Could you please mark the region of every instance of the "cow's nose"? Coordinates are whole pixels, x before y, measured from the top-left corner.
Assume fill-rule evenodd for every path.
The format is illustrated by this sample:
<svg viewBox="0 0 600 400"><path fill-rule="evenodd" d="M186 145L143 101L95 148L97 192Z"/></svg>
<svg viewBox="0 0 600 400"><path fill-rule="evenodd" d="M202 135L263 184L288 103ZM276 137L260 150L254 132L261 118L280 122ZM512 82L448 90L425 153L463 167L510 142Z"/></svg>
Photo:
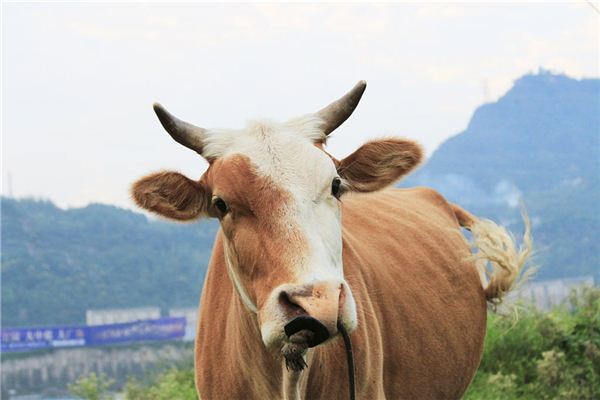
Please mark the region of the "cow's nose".
<svg viewBox="0 0 600 400"><path fill-rule="evenodd" d="M343 287L342 283L330 283L328 282L291 288L280 295L280 300L283 306L287 308L290 313L297 316L296 318L286 325L286 333L288 337L301 330L306 329L313 331L315 337L308 346L312 347L324 341L330 336L337 332L337 324L339 312L341 306L340 302L345 296L342 295Z"/></svg>

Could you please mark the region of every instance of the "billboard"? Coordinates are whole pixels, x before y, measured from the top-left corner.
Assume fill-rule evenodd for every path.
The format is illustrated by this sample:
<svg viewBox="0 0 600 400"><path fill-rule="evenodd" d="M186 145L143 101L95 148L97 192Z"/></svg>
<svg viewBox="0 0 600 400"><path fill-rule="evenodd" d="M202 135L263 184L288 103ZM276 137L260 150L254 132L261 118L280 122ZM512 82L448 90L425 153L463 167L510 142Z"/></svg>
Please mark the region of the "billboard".
<svg viewBox="0 0 600 400"><path fill-rule="evenodd" d="M186 317L170 317L157 319L105 325L89 326L38 327L34 328L11 328L1 329L1 351L6 352L82 346L95 346L138 342L182 339L185 334L186 324Z"/></svg>
<svg viewBox="0 0 600 400"><path fill-rule="evenodd" d="M6 328L1 330L1 352L33 350L60 347L85 346L85 326L71 326L69 327L48 327L26 328Z"/></svg>
<svg viewBox="0 0 600 400"><path fill-rule="evenodd" d="M99 325L86 328L86 345L92 346L110 344L115 344L127 342L166 340L182 339L185 333L186 323L185 317L171 317L127 323L121 323L105 325Z"/></svg>

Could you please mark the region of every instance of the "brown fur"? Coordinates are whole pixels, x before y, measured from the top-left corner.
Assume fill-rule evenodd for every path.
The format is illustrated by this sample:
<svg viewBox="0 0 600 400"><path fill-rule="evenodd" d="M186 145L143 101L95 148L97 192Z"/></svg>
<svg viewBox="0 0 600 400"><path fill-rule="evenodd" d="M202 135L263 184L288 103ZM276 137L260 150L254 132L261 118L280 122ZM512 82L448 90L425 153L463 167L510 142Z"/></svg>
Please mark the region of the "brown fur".
<svg viewBox="0 0 600 400"><path fill-rule="evenodd" d="M338 172L351 186L354 191L365 192L371 192L388 186L413 169L422 161L422 150L417 144L411 141L390 138L366 143L353 153L341 161L337 166Z"/></svg>
<svg viewBox="0 0 600 400"><path fill-rule="evenodd" d="M457 399L464 393L478 365L481 356L486 320L486 302L475 266L469 260L469 249L460 232L453 210L440 195L429 189L398 190L394 189L367 195L350 194L343 198L343 250L345 274L357 302L359 322L358 327L351 335L356 356L358 399L388 398L393 399ZM284 372L280 355L268 353L261 341L256 318L243 307L228 278L223 257L222 233L218 233L202 297L196 349L197 385L202 399L280 398ZM302 398L347 399L347 377L342 340L336 340L316 348L309 358L301 389Z"/></svg>
<svg viewBox="0 0 600 400"><path fill-rule="evenodd" d="M468 230L470 230L477 220L477 218L470 213L459 206L455 204L451 204L452 209L460 225Z"/></svg>
<svg viewBox="0 0 600 400"><path fill-rule="evenodd" d="M201 184L190 179L179 173L163 171L158 173L151 174L135 182L131 189L132 196L137 205L165 217L181 221L185 221L198 218L205 214L207 209L210 197Z"/></svg>
<svg viewBox="0 0 600 400"><path fill-rule="evenodd" d="M280 188L268 178L258 174L246 156L238 155L227 159L216 160L203 179L215 195L221 196L229 206L231 211L220 221L223 231L230 240L228 249L238 267L241 283L259 309L270 293L271 288L290 281L288 271L295 266L290 261L298 260L306 255L307 245L297 225L290 223L280 224L285 210L289 209L291 199L290 194Z"/></svg>

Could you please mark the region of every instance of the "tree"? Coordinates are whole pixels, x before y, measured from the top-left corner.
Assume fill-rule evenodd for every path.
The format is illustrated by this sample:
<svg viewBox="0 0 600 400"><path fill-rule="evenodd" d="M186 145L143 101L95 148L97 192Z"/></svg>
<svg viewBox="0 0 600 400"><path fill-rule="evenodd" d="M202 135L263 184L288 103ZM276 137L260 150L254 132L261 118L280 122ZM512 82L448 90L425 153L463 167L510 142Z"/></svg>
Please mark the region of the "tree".
<svg viewBox="0 0 600 400"><path fill-rule="evenodd" d="M103 374L98 376L94 373L89 374L91 375L82 376L74 383L68 385L69 391L74 395L86 400L104 400L112 398L108 392L113 383L114 382Z"/></svg>

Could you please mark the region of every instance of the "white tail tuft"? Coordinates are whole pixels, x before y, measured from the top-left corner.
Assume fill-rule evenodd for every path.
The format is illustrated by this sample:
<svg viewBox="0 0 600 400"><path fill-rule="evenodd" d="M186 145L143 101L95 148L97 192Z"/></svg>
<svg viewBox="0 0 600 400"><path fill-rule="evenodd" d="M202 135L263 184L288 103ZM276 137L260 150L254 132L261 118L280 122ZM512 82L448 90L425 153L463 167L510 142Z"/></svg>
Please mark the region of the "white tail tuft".
<svg viewBox="0 0 600 400"><path fill-rule="evenodd" d="M508 233L506 229L489 220L475 220L470 229L473 235L472 246L478 251L473 255L488 286L484 287L486 298L493 306L500 305L507 293L525 280L533 272L531 268L524 270L532 251L533 245L529 218L523 210L522 214L525 226L525 231L523 237L522 244L518 249L513 237Z"/></svg>
<svg viewBox="0 0 600 400"><path fill-rule="evenodd" d="M494 307L502 303L505 295L528 278L534 272L534 268L525 268L532 251L533 245L530 221L524 209L521 213L524 221L525 229L522 241L522 245L518 248L513 238L506 229L487 219L479 219L453 203L452 207L460 225L468 229L473 234L471 244L476 252L473 256L481 275L487 301Z"/></svg>

